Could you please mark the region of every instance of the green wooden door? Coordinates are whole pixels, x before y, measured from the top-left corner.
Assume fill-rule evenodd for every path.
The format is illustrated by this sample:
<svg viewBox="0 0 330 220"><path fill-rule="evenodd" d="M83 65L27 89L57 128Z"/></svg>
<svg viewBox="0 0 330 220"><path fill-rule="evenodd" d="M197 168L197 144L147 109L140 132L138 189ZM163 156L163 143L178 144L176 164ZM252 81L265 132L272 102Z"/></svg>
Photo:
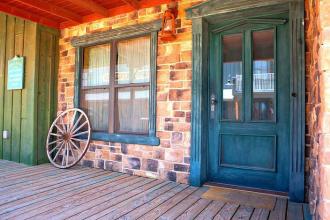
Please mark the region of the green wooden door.
<svg viewBox="0 0 330 220"><path fill-rule="evenodd" d="M289 26L283 17L277 18L253 19L249 21L228 23L223 26L216 26L211 34L210 65L210 141L208 155L208 180L210 181L242 186L261 188L286 192L288 191L289 174L290 136L290 88L289 43Z"/></svg>

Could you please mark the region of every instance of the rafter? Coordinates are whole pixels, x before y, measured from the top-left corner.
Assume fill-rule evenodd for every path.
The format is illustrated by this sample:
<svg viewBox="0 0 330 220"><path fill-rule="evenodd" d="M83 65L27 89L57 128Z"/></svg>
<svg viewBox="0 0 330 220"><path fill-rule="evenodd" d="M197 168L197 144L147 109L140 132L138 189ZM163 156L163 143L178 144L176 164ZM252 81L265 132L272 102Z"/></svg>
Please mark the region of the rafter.
<svg viewBox="0 0 330 220"><path fill-rule="evenodd" d="M121 0L124 2L129 5L133 8L137 10L138 9L140 8L139 2L136 0Z"/></svg>
<svg viewBox="0 0 330 220"><path fill-rule="evenodd" d="M17 1L24 4L42 11L49 13L58 17L64 18L64 19L79 23L82 21L82 17L81 16L70 11L48 2L47 3L43 1L39 0L15 0Z"/></svg>
<svg viewBox="0 0 330 220"><path fill-rule="evenodd" d="M24 10L11 6L10 6L7 4L0 2L0 11L25 19L39 23L44 25L58 29L60 25L59 24L59 23L50 19L44 18Z"/></svg>
<svg viewBox="0 0 330 220"><path fill-rule="evenodd" d="M108 9L107 9L101 5L91 0L68 0L71 2L76 5L91 11L100 15L104 17L108 17L109 14Z"/></svg>

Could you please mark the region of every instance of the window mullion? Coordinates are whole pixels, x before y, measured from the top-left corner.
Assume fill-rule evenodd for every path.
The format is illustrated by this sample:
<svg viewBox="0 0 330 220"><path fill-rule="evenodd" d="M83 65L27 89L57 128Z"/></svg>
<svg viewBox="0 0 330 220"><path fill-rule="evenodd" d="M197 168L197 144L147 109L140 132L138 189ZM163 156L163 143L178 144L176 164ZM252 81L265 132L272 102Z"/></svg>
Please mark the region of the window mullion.
<svg viewBox="0 0 330 220"><path fill-rule="evenodd" d="M109 91L110 89L109 96L109 133L114 133L115 129L115 87L114 89L115 82L116 64L117 58L116 60L117 54L116 41L113 41L111 47L111 51L110 74L110 84Z"/></svg>

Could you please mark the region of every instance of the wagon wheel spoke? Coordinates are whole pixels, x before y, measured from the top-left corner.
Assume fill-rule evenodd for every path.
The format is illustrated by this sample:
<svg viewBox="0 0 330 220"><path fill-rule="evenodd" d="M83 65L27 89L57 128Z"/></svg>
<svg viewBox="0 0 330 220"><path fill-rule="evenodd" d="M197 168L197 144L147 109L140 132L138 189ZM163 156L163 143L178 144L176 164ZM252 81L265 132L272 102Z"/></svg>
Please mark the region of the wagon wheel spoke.
<svg viewBox="0 0 330 220"><path fill-rule="evenodd" d="M60 147L63 141L59 142L59 146L57 143L56 147L52 149L49 153L50 154L51 154L57 149Z"/></svg>
<svg viewBox="0 0 330 220"><path fill-rule="evenodd" d="M87 121L85 121L85 122L81 124L78 128L73 131L72 134L74 134L82 128L89 122Z"/></svg>
<svg viewBox="0 0 330 220"><path fill-rule="evenodd" d="M53 159L53 161L56 161L56 159L61 151L63 147L64 141L61 145L61 146L56 154Z"/></svg>
<svg viewBox="0 0 330 220"><path fill-rule="evenodd" d="M72 118L71 123L69 125L69 131L73 131L71 130L73 127L75 118L76 118L77 111L75 111Z"/></svg>
<svg viewBox="0 0 330 220"><path fill-rule="evenodd" d="M71 139L70 142L74 147L75 149L76 147L77 151L79 151L81 153L83 152L81 150Z"/></svg>
<svg viewBox="0 0 330 220"><path fill-rule="evenodd" d="M82 142L88 142L88 140L86 139L72 138L70 139L75 141Z"/></svg>
<svg viewBox="0 0 330 220"><path fill-rule="evenodd" d="M58 139L52 142L48 143L48 146L52 145L59 142L64 141L62 139Z"/></svg>
<svg viewBox="0 0 330 220"><path fill-rule="evenodd" d="M54 124L57 129L59 130L62 135L64 132L59 126L60 125L57 125L56 123Z"/></svg>
<svg viewBox="0 0 330 220"><path fill-rule="evenodd" d="M61 116L60 118L60 122L63 128L64 132L67 132L67 129L64 123L63 117Z"/></svg>
<svg viewBox="0 0 330 220"><path fill-rule="evenodd" d="M66 152L67 156L66 154L66 166L68 166L69 162L69 146L67 145L69 145L67 142Z"/></svg>
<svg viewBox="0 0 330 220"><path fill-rule="evenodd" d="M81 114L73 126L70 130L70 131L75 130L75 129L78 125L83 116L83 114Z"/></svg>
<svg viewBox="0 0 330 220"><path fill-rule="evenodd" d="M63 135L61 134L50 133L50 135L62 138Z"/></svg>
<svg viewBox="0 0 330 220"><path fill-rule="evenodd" d="M72 154L74 161L76 161L76 158L75 153L72 147L72 145L73 144L69 143L70 150Z"/></svg>
<svg viewBox="0 0 330 220"><path fill-rule="evenodd" d="M89 132L90 131L85 131L83 132L82 132L72 135L72 137L76 137L84 134L88 134Z"/></svg>

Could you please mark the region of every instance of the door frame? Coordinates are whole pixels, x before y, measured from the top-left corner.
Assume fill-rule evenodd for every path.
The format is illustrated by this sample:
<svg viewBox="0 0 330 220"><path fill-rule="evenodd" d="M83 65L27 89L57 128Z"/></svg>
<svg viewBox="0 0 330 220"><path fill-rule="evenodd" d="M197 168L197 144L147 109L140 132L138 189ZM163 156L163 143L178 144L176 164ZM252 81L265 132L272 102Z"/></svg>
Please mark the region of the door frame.
<svg viewBox="0 0 330 220"><path fill-rule="evenodd" d="M193 50L192 55L193 61L192 72L192 111L191 124L192 122L191 137L190 184L196 186L200 186L207 181L207 157L209 137L209 67L209 24L216 23L218 19L246 18L259 14L266 15L277 14L285 12L289 12L290 56L290 92L292 95L290 98L290 113L291 117L290 122L290 146L289 197L291 201L300 202L304 202L305 186L304 180L305 152L305 71L304 4L304 0L271 0L267 1L259 0L238 0L234 1L230 0L210 0L185 10L187 18L192 20Z"/></svg>

